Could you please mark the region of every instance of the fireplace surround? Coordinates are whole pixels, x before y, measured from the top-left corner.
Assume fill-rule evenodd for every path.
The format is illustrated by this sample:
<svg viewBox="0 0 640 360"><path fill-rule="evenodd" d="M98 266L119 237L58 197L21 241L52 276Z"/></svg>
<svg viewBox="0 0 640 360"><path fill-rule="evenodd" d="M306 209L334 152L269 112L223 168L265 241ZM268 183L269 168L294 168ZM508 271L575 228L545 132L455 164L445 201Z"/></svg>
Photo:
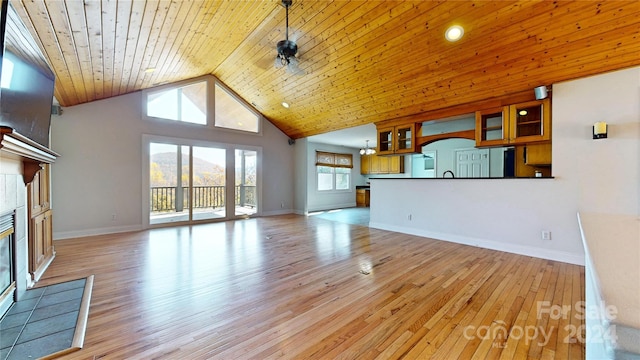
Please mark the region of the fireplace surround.
<svg viewBox="0 0 640 360"><path fill-rule="evenodd" d="M40 145L4 126L0 126L0 214L12 214L13 220L12 247L13 277L15 284L15 289L9 291L13 300L18 301L23 297L28 287L32 285L31 277L28 271L29 266L28 255L28 235L27 184L31 182L36 174L40 169L42 164L52 164L59 155L44 146ZM0 311L1 317L4 311Z"/></svg>
<svg viewBox="0 0 640 360"><path fill-rule="evenodd" d="M13 301L15 288L14 247L15 249L14 238L14 212L12 211L4 214L0 214L0 314L3 314L9 307Z"/></svg>

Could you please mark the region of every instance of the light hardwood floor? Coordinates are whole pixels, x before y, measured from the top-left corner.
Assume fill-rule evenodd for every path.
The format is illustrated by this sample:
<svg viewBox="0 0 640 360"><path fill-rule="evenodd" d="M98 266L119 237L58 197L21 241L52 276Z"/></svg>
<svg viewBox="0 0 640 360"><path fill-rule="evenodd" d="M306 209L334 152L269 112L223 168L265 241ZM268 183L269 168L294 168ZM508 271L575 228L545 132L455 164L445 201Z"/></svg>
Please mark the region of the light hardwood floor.
<svg viewBox="0 0 640 360"><path fill-rule="evenodd" d="M518 359L531 358L584 359L579 305L584 299L584 267L477 248L310 217L287 215L281 216L55 241L57 257L40 281L40 285L95 275L93 293L84 348L64 359L363 359L469 359L473 358Z"/></svg>

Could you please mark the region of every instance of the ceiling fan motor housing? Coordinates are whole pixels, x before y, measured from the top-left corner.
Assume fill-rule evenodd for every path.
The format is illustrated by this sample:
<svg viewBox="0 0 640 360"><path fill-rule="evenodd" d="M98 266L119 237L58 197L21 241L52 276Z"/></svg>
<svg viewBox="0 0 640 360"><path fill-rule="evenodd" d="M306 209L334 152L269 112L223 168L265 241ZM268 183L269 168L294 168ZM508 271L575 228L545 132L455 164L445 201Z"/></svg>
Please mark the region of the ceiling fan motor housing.
<svg viewBox="0 0 640 360"><path fill-rule="evenodd" d="M277 48L278 54L283 56L288 59L290 57L294 57L297 52L297 47L296 43L290 40L282 40L277 43Z"/></svg>

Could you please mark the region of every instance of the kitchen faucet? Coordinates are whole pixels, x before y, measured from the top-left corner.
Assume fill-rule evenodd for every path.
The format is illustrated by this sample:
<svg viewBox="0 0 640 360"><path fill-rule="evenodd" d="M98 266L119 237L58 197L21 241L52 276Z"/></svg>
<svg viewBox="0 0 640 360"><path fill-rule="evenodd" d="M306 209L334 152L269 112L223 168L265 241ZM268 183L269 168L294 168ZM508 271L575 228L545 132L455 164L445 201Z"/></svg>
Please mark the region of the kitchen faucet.
<svg viewBox="0 0 640 360"><path fill-rule="evenodd" d="M442 177L445 178L445 175L448 173L450 173L452 178L455 178L455 176L453 172L450 170L448 170L444 172Z"/></svg>

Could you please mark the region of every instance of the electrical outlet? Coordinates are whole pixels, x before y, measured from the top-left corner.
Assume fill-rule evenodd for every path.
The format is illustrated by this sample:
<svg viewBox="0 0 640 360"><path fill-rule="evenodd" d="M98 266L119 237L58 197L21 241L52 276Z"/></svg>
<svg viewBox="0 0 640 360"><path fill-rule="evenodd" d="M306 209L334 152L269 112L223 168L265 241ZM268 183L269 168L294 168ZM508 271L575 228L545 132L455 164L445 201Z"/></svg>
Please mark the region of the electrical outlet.
<svg viewBox="0 0 640 360"><path fill-rule="evenodd" d="M411 221L412 221L412 214L409 214L408 216L408 220Z"/></svg>
<svg viewBox="0 0 640 360"><path fill-rule="evenodd" d="M113 221L115 221L117 217L115 212L114 214L113 212L111 219Z"/></svg>
<svg viewBox="0 0 640 360"><path fill-rule="evenodd" d="M283 202L281 202L281 208L284 208L285 207L285 203Z"/></svg>
<svg viewBox="0 0 640 360"><path fill-rule="evenodd" d="M542 238L542 240L551 240L551 231L545 230L543 230L541 234Z"/></svg>

